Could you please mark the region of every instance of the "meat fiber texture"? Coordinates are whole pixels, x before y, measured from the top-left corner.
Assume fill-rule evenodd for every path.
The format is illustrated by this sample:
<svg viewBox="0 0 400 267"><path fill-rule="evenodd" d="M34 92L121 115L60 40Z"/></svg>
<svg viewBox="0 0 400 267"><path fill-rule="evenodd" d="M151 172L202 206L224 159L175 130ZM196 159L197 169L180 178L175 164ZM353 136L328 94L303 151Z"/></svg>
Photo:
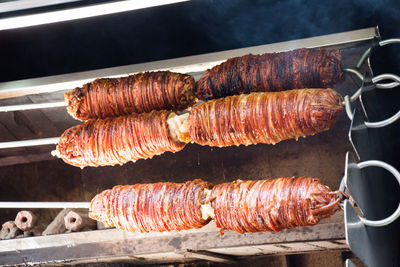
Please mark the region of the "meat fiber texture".
<svg viewBox="0 0 400 267"><path fill-rule="evenodd" d="M203 197L203 190L209 189L213 186L209 183L198 179L184 183L172 183L164 182L148 184L141 184L121 186L116 186L110 190L106 190L96 196L91 202L89 212L89 216L94 219L102 222L109 227L115 227L133 232L140 232L180 230L184 230L194 228L201 228L209 222L210 218L203 218L201 207L205 200Z"/></svg>
<svg viewBox="0 0 400 267"><path fill-rule="evenodd" d="M216 186L212 189L212 194L215 199L211 204L214 209L216 225L223 230L232 230L241 233L249 232L272 231L279 231L299 226L314 225L324 218L328 218L332 215L339 209L338 205L339 199L335 192L331 192L329 188L321 183L319 179L301 177L293 178L280 178L272 180L246 181L238 180L234 182L221 184Z"/></svg>
<svg viewBox="0 0 400 267"><path fill-rule="evenodd" d="M127 115L134 113L144 113L156 110L182 110L194 104L195 99L194 92L195 82L193 76L165 71L159 71L157 72L147 72L119 78L105 78L97 79L73 90L65 94L65 101L68 102L68 111L70 115L79 120L85 121L90 119L94 119Z"/></svg>
<svg viewBox="0 0 400 267"><path fill-rule="evenodd" d="M113 118L91 120L66 130L62 135L60 139L56 150L53 154L61 158L67 163L82 168L88 166L112 166L118 164L122 165L127 162L150 158L168 151L175 152L182 150L186 143L181 142L173 138L170 133L167 121L168 116L176 115L170 111L152 111L151 113L135 114Z"/></svg>
<svg viewBox="0 0 400 267"><path fill-rule="evenodd" d="M201 77L196 86L196 94L199 99L206 100L214 99L232 95L245 94L253 92L270 92L294 89L309 88L330 88L344 77L341 65L341 56L339 50L333 49L319 49L299 49L291 51L276 53L268 53L260 55L246 55L229 59L225 62L210 69Z"/></svg>
<svg viewBox="0 0 400 267"><path fill-rule="evenodd" d="M330 129L339 117L343 110L342 99L341 95L330 89L301 89L277 92L253 93L246 95L231 96L206 102L194 107L189 115L189 135L192 142L202 145L225 147L235 145L247 145L261 143L274 144L287 139L297 139L301 137L309 136Z"/></svg>
<svg viewBox="0 0 400 267"><path fill-rule="evenodd" d="M216 225L222 230L232 230L240 233L266 231L278 231L299 226L314 225L324 218L328 218L339 209L338 205L340 198L318 179L301 177L289 177L276 179L245 181L239 180L214 186L211 184L198 179L184 183L172 183L166 182L120 186L116 186L112 189L106 190L97 195L92 199L88 215L93 219L103 222L106 226L114 227L132 232L142 232L180 230L204 227L211 219L215 219Z"/></svg>

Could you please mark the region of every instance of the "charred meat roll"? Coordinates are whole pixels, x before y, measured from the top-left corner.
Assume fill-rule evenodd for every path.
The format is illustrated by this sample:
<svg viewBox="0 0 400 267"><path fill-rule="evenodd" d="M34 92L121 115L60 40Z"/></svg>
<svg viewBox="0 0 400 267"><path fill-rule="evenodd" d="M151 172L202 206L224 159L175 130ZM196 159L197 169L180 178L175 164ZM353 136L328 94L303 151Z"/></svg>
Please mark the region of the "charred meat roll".
<svg viewBox="0 0 400 267"><path fill-rule="evenodd" d="M268 53L260 55L247 55L229 59L225 62L206 71L197 83L196 92L198 98L204 100L214 99L232 95L243 94L254 92L280 91L285 90L307 88L329 88L342 79L343 73L341 66L341 56L338 50L316 49L299 49L291 51L276 53Z"/></svg>

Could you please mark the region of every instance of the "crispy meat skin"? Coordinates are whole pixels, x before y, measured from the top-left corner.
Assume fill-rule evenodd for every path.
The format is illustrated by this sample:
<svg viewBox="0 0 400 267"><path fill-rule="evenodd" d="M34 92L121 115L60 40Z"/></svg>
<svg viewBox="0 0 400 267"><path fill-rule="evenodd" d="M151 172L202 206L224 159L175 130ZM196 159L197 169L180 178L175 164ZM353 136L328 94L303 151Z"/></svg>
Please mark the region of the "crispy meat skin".
<svg viewBox="0 0 400 267"><path fill-rule="evenodd" d="M201 205L210 201L217 227L223 230L232 230L240 233L266 231L278 231L299 226L314 225L324 218L328 218L338 210L339 197L316 178L292 177L267 180L249 181L243 181L239 180L214 186L209 183L198 179L184 183L172 183L166 182L120 186L102 192L93 198L89 210L89 216L93 219L103 222L106 226L137 232L180 230L204 227L212 218L202 219ZM203 193L206 189L211 190L211 194L208 199L203 199Z"/></svg>
<svg viewBox="0 0 400 267"><path fill-rule="evenodd" d="M113 118L100 119L88 121L80 125L75 126L65 131L60 138L57 148L60 156L65 162L78 167L93 166L101 166L123 164L129 161L135 161L139 159L151 158L152 156L161 154L167 151L176 152L182 150L186 143L175 142L170 136L166 120L171 111L154 111L150 113L135 114Z"/></svg>
<svg viewBox="0 0 400 267"><path fill-rule="evenodd" d="M214 209L216 225L223 230L232 230L240 233L266 231L279 231L299 226L313 225L319 222L322 218L327 218L334 214L339 208L337 204L341 200L317 179L300 177L282 178L268 180L250 181L243 181L239 180L214 186L212 190L212 194L215 199L211 202Z"/></svg>
<svg viewBox="0 0 400 267"><path fill-rule="evenodd" d="M309 136L327 130L336 122L342 111L342 97L336 92L330 89L302 89L278 92L253 93L248 95L231 96L203 103L193 108L189 117L189 132L192 142L202 145L215 146L247 145L261 143L274 144L283 140Z"/></svg>
<svg viewBox="0 0 400 267"><path fill-rule="evenodd" d="M341 60L341 56L338 50L316 49L298 49L292 51L276 53L270 53L259 55L247 55L230 59L225 62L210 69L201 77L197 84L196 93L199 99L206 100L244 93L276 91L305 88L326 88L331 87L343 78L343 73L340 64Z"/></svg>
<svg viewBox="0 0 400 267"><path fill-rule="evenodd" d="M194 78L188 75L163 71L157 72L147 72L119 78L102 78L86 84L71 91L64 95L65 99L68 103L67 109L71 116L79 120L85 121L91 119L113 117L135 113L140 113L149 112L153 110L182 110L193 104L195 99L194 94Z"/></svg>
<svg viewBox="0 0 400 267"><path fill-rule="evenodd" d="M164 182L148 184L141 184L121 186L116 186L110 190L106 190L95 196L91 202L89 212L89 216L96 220L102 221L106 226L115 227L133 232L140 232L180 230L195 228L200 228L207 224L210 219L206 220L202 219L200 207L202 203L201 194L203 189L213 187L210 183L198 179L184 183L174 183Z"/></svg>

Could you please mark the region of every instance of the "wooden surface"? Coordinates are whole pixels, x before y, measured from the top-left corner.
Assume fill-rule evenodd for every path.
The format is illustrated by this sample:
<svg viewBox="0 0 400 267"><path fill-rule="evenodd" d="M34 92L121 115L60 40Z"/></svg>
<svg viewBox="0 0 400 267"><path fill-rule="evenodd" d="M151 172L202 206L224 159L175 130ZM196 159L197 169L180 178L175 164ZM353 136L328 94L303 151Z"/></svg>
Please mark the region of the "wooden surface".
<svg viewBox="0 0 400 267"><path fill-rule="evenodd" d="M302 227L286 230L280 233L270 232L240 234L226 230L222 236L213 222L199 230L175 231L159 233L135 234L120 230L113 229L63 234L52 236L33 237L0 241L0 264L14 264L23 263L27 258L30 263L34 263L79 260L99 259L103 258L110 259L114 257L132 256L143 262L147 258L152 262L156 262L164 257L168 257L169 261L175 261L181 259L206 259L218 262L234 260L238 257L254 255L277 254L285 254L326 250L345 250L347 246L344 239L343 213L339 212L333 218L326 220L315 226L309 227Z"/></svg>

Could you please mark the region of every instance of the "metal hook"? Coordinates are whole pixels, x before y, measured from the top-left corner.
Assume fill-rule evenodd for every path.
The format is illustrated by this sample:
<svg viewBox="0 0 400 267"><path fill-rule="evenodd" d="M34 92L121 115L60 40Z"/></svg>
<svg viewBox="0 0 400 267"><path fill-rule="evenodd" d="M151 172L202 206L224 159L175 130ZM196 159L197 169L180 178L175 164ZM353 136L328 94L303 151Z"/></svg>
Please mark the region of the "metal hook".
<svg viewBox="0 0 400 267"><path fill-rule="evenodd" d="M361 222L365 225L375 227L380 227L385 226L391 223L396 220L400 217L400 202L397 208L390 216L380 220L369 220L363 217L358 216ZM375 166L376 167L380 167L385 169L391 173L396 179L400 185L400 173L392 166L384 162L377 160L369 160L367 161L361 162L357 164L357 167L361 169L367 167ZM347 168L346 166L345 174L341 181L339 188L340 191L344 191L347 187L347 183L348 177ZM349 157L347 153L346 158ZM351 196L348 198L351 199Z"/></svg>
<svg viewBox="0 0 400 267"><path fill-rule="evenodd" d="M365 126L369 128L377 128L384 127L392 123L393 123L399 119L400 119L400 109L398 112L389 118L381 121L376 122L372 122L364 121ZM353 120L353 112L351 108L351 99L347 94L344 98L344 102L345 110L347 115L350 120Z"/></svg>
<svg viewBox="0 0 400 267"><path fill-rule="evenodd" d="M397 75L387 73L389 74L382 74L371 78L371 82L375 84L376 88L383 89L391 89L399 85L400 85L400 77ZM365 81L366 76L362 74L357 70L356 69L344 68L343 70L350 73L355 74L361 81ZM361 95L362 87L362 85L350 98L351 102L353 102ZM383 80L391 80L394 82L384 83L378 83L378 82Z"/></svg>
<svg viewBox="0 0 400 267"><path fill-rule="evenodd" d="M400 76L399 76L395 74L382 74L372 78L372 82L375 84L377 88L384 89L388 89L393 88L400 85ZM354 74L362 81L364 80L365 76L361 74L358 70L367 59L369 60L369 57L371 52L371 48L368 48L361 57L357 64L355 69L349 68L344 68L343 71L348 72ZM391 39L384 40L378 42L379 46L384 46L390 44L396 43L400 43L400 38L393 38ZM383 80L391 80L394 82L386 83L378 83L378 82Z"/></svg>
<svg viewBox="0 0 400 267"><path fill-rule="evenodd" d="M390 89L400 85L400 76L394 74L386 73L388 74L383 74L370 78L373 85L375 85L375 88L386 89ZM356 66L357 69L345 68L344 67L343 71L353 74L358 77L361 81L365 82L368 75L363 75L358 69L369 57L371 52L371 48L368 48L361 57L359 61ZM351 103L357 100L361 96L364 85L364 83L351 97L347 95L344 97L344 101L342 103L345 107L346 113L350 120L354 119L353 118L353 113L351 107ZM387 119L381 121L375 122L369 122L365 121L364 124L369 128L376 128L383 127L392 123L396 121L400 118L400 111L399 111L391 117ZM381 41L378 44L382 46L395 43L400 43L400 38L394 38ZM378 83L385 80L390 80L393 82L383 83Z"/></svg>
<svg viewBox="0 0 400 267"><path fill-rule="evenodd" d="M380 220L369 220L365 218L361 217L359 217L362 223L369 226L376 227L380 227L385 226L391 223L400 217L400 202L399 205L393 214L384 219ZM380 167L385 169L391 173L397 180L400 186L400 173L392 166L384 162L376 160L370 160L368 161L361 162L357 164L359 168L363 168L373 166Z"/></svg>

